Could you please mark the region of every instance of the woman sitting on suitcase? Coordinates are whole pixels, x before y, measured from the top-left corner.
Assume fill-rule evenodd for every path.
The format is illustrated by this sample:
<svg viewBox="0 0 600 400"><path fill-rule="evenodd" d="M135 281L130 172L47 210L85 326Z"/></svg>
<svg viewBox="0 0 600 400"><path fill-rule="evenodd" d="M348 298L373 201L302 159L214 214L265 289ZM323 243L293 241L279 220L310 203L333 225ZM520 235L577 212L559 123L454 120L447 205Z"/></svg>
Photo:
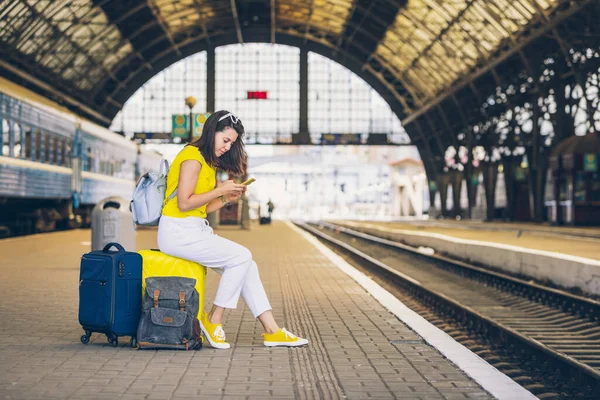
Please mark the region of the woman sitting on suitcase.
<svg viewBox="0 0 600 400"><path fill-rule="evenodd" d="M247 165L247 157L242 140L244 128L240 120L232 112L218 111L209 117L205 123L201 137L181 150L172 163L167 180L167 197L177 189L177 195L165 204L158 228L158 245L163 253L197 262L209 268L213 268L222 275L211 312L202 314L200 325L211 345L216 348L229 348L221 322L226 308L236 308L240 294L254 315L264 325L264 346L299 346L309 343L306 339L300 338L277 325L259 275L257 264L253 261L251 252L243 246L214 234L206 219L207 213L216 211L228 203L239 199L246 187L229 180L216 187L216 167L236 175L243 175Z"/></svg>

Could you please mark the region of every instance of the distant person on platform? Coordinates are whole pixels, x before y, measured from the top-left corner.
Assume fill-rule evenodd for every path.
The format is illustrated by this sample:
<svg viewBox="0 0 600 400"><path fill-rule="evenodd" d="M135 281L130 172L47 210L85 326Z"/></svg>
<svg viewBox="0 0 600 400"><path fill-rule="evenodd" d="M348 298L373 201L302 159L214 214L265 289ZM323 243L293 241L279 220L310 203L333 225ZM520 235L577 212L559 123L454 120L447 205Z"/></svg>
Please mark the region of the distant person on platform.
<svg viewBox="0 0 600 400"><path fill-rule="evenodd" d="M222 324L225 308L236 308L240 294L253 314L263 325L264 346L284 346L293 347L307 344L309 340L301 338L278 326L274 319L269 302L259 275L257 264L253 261L251 252L241 245L214 234L206 219L207 213L214 212L233 201L238 201L247 187L229 180L216 187L216 168L221 169L235 175L244 175L247 164L247 157L242 139L245 131L241 121L232 113L225 111L217 111L206 120L200 138L184 147L175 158L168 173L166 197L177 190L177 195L165 204L158 228L158 246L164 253L197 262L218 272L221 277L211 311L202 315L200 323L201 328L212 347L222 349L230 348Z"/></svg>
<svg viewBox="0 0 600 400"><path fill-rule="evenodd" d="M267 204L268 210L269 218L270 220L272 216L272 212L273 212L275 207L273 202L272 202L270 198Z"/></svg>

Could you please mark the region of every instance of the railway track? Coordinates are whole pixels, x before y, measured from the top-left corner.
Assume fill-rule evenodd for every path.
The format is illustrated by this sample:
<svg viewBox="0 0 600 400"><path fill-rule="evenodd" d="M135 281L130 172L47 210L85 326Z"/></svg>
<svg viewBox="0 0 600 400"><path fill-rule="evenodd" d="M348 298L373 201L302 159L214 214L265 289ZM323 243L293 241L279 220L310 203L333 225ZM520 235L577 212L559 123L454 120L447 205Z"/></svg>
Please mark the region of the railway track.
<svg viewBox="0 0 600 400"><path fill-rule="evenodd" d="M394 292L403 302L430 320L486 359L541 398L600 398L600 302L521 280L441 256L424 254L415 248L328 223L320 223L313 226L301 223L295 224L315 235L348 258L366 267L402 290Z"/></svg>

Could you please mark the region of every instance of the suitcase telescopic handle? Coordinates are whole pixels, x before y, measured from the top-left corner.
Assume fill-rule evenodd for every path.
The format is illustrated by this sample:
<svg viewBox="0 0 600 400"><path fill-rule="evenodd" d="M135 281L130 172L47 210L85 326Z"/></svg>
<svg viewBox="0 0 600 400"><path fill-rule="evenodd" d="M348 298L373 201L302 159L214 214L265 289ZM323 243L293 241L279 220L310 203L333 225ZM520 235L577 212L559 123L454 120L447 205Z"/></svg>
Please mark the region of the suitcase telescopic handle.
<svg viewBox="0 0 600 400"><path fill-rule="evenodd" d="M108 251L112 246L116 247L119 252L125 252L125 250L121 244L114 242L109 242L103 249L103 251Z"/></svg>

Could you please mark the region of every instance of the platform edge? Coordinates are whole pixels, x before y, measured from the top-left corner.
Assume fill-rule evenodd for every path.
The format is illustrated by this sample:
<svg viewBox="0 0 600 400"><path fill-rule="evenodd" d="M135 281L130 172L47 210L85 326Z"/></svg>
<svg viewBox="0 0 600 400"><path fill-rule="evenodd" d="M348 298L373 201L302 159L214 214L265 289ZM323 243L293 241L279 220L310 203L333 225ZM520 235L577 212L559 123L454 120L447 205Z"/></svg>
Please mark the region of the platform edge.
<svg viewBox="0 0 600 400"><path fill-rule="evenodd" d="M493 396L499 400L530 399L537 399L533 394L459 343L447 334L407 307L390 293L374 281L348 263L342 258L324 245L315 238L289 221L284 221L288 226L310 243L337 267L361 286L384 307L423 338L428 343L453 363Z"/></svg>

